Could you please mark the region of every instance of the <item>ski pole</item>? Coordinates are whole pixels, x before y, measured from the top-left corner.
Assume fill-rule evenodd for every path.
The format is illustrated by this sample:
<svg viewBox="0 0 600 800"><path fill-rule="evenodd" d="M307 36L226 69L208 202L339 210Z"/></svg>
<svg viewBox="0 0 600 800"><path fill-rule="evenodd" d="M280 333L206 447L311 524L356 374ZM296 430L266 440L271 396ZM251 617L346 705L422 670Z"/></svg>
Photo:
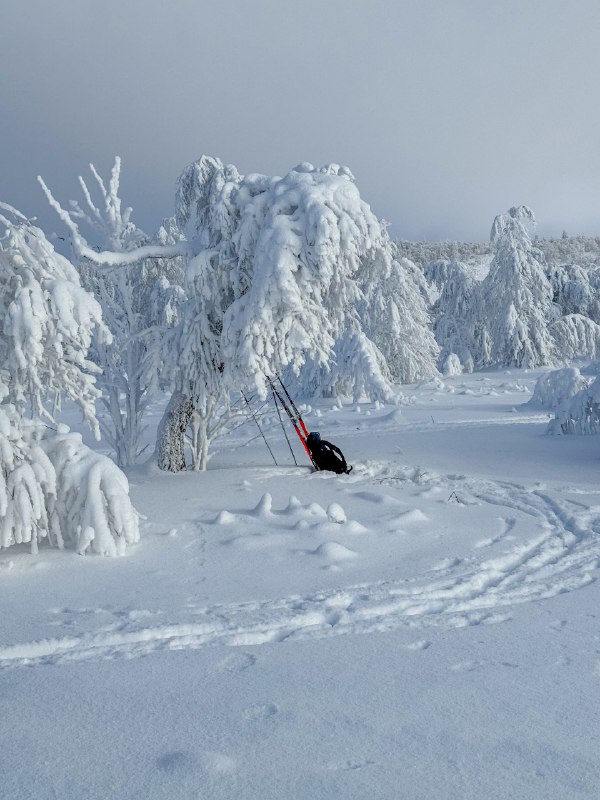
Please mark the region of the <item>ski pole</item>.
<svg viewBox="0 0 600 800"><path fill-rule="evenodd" d="M272 386L272 393L273 399L278 415L281 427L287 442L294 461L295 465L298 466L298 464L286 430L283 421L275 392Z"/></svg>
<svg viewBox="0 0 600 800"><path fill-rule="evenodd" d="M274 455L264 434L246 396L243 390L240 390L253 419L256 424L263 439L271 455L276 466L278 466L277 462Z"/></svg>
<svg viewBox="0 0 600 800"><path fill-rule="evenodd" d="M273 391L278 398L282 406L286 412L309 458L315 469L318 471L318 467L314 461L311 453L306 441L307 434L304 434L302 430L298 426L298 421L279 392L275 387L271 379L267 378ZM306 430L304 424L302 429Z"/></svg>

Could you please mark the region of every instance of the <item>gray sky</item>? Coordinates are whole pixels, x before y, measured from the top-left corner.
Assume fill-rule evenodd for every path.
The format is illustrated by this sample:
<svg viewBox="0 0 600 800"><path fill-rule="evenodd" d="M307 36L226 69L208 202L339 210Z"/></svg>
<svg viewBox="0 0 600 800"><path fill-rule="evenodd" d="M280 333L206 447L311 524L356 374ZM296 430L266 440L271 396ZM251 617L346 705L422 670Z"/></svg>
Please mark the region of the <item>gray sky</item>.
<svg viewBox="0 0 600 800"><path fill-rule="evenodd" d="M390 221L393 236L411 239L487 240L494 216L515 204L528 204L535 210L540 235L559 235L563 230L600 235L600 46L600 1L589 0L214 0L2 0L0 22L0 199L39 219L45 229L60 230L34 178L40 172L61 201L79 197L77 179L91 161L106 175L116 154L123 158L122 197L134 209L134 220L150 234L172 209L177 176L187 164L205 153L235 164L242 173L283 174L301 161L342 163L352 168L362 195L378 216Z"/></svg>

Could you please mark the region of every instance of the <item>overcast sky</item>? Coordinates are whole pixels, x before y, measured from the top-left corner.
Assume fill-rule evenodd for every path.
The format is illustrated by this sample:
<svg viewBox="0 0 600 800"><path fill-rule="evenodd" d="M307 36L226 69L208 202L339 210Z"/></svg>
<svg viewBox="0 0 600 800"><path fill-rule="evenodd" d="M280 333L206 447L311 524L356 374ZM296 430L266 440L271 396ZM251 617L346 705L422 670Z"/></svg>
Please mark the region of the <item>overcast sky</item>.
<svg viewBox="0 0 600 800"><path fill-rule="evenodd" d="M600 235L600 0L214 0L2 0L0 22L0 199L39 219L45 229L60 230L35 180L40 172L62 202L78 195L77 175L86 173L90 161L107 174L116 155L123 157L122 200L134 208L134 220L150 234L172 212L177 175L204 152L236 165L242 173L284 174L300 161L345 163L354 171L361 194L378 216L390 221L393 236L409 239L487 240L494 216L515 204L528 204L535 210L540 235L559 235L563 230Z"/></svg>

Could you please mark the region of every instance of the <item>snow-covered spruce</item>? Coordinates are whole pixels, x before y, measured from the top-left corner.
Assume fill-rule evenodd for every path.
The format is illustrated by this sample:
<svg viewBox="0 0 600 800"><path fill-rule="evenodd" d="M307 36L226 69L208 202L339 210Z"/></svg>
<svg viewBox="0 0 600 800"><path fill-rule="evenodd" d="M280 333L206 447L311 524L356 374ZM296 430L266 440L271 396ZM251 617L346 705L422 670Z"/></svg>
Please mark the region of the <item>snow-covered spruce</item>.
<svg viewBox="0 0 600 800"><path fill-rule="evenodd" d="M433 307L434 329L435 337L440 346L439 363L441 371L447 375L473 371L474 364L473 355L476 350L472 315L478 289L478 282L465 265L457 261L446 262L439 260L429 265L427 276L440 293Z"/></svg>
<svg viewBox="0 0 600 800"><path fill-rule="evenodd" d="M439 363L443 371L456 370L457 365L453 355L458 356L463 372L494 365L532 368L581 355L595 356L597 347L597 326L591 321L575 315L561 317L561 307L553 301L557 293L547 274L544 254L533 244L529 231L535 220L533 213L527 206L518 206L495 218L490 238L495 255L483 280L477 280L472 270L457 262L435 261L427 267L427 276L440 293L433 309L435 335L441 349Z"/></svg>
<svg viewBox="0 0 600 800"><path fill-rule="evenodd" d="M77 403L98 437L99 433L93 404L98 394L94 381L95 368L86 355L93 335L110 342L110 334L102 324L100 305L80 285L78 275L68 261L55 252L43 233L12 207L0 203L0 222L6 230L0 241L0 548L29 543L34 553L43 539L58 547L74 542L80 529L98 552L114 554L138 538L137 516L129 501L126 479L114 464L83 445L79 436L56 435L52 425L64 393ZM72 461L62 457L66 446ZM77 546L82 552L86 549L81 542Z"/></svg>
<svg viewBox="0 0 600 800"><path fill-rule="evenodd" d="M536 222L533 213L527 206L512 207L508 212L497 216L493 225L490 238L495 254L488 274L480 284L475 314L474 335L476 344L475 363L477 368L492 364L530 368L555 362L557 349L548 328L549 323L556 319L559 313L553 305L553 290L545 272L543 253L533 245L528 227Z"/></svg>

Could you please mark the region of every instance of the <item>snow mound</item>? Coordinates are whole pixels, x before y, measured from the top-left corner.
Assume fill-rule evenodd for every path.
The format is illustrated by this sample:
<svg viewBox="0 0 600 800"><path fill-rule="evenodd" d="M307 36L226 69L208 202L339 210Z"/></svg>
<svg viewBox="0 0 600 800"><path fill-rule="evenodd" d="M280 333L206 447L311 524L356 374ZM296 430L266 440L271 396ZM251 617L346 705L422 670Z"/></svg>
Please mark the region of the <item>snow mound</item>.
<svg viewBox="0 0 600 800"><path fill-rule="evenodd" d="M331 561L341 561L355 559L358 555L356 552L339 543L331 541L319 545L312 553L315 555L326 558Z"/></svg>
<svg viewBox="0 0 600 800"><path fill-rule="evenodd" d="M417 523L429 521L429 518L419 509L416 508L405 512L398 515L397 519L403 523Z"/></svg>
<svg viewBox="0 0 600 800"><path fill-rule="evenodd" d="M272 496L268 493L264 493L259 502L255 508L253 512L255 516L263 517L271 515L272 511Z"/></svg>
<svg viewBox="0 0 600 800"><path fill-rule="evenodd" d="M302 504L298 498L294 495L290 495L287 507L283 512L289 514L297 510L297 509L302 507Z"/></svg>
<svg viewBox="0 0 600 800"><path fill-rule="evenodd" d="M226 510L221 510L217 516L214 522L219 525L225 525L232 524L235 520L235 515Z"/></svg>
<svg viewBox="0 0 600 800"><path fill-rule="evenodd" d="M329 505L327 511L327 515L330 521L336 523L342 524L347 521L347 517L345 512L341 506L337 503L333 503Z"/></svg>
<svg viewBox="0 0 600 800"><path fill-rule="evenodd" d="M553 410L576 395L576 394L590 385L591 381L583 376L577 368L572 367L547 372L540 376L535 385L533 395L527 404L534 407Z"/></svg>

